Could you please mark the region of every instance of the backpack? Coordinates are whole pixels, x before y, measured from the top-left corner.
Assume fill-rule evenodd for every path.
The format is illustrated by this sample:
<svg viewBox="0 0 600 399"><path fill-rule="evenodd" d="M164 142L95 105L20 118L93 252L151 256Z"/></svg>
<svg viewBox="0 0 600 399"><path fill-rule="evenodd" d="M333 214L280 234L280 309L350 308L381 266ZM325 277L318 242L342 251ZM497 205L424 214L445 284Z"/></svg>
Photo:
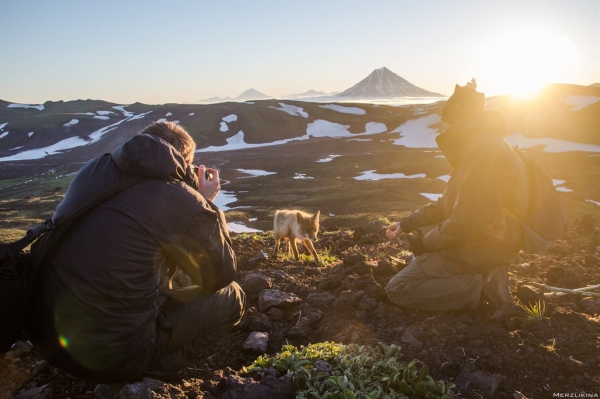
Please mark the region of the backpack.
<svg viewBox="0 0 600 399"><path fill-rule="evenodd" d="M517 153L523 161L528 172L529 192L529 203L528 208L523 217L518 218L507 210L507 213L519 221L523 235L523 244L522 248L526 253L536 254L546 251L562 234L564 227L564 217L562 203L560 197L553 184L552 180L549 175L542 171L540 167L531 160L527 154L517 150Z"/></svg>
<svg viewBox="0 0 600 399"><path fill-rule="evenodd" d="M71 224L80 216L104 200L130 186L147 178L140 176L127 176L106 186L84 198L63 214L56 212L52 218L28 230L24 237L17 241L10 243L0 243L0 353L7 351L16 340L26 325L27 320L31 317L29 299L36 283L36 278L44 258L51 250ZM31 251L23 251L31 242L33 245Z"/></svg>

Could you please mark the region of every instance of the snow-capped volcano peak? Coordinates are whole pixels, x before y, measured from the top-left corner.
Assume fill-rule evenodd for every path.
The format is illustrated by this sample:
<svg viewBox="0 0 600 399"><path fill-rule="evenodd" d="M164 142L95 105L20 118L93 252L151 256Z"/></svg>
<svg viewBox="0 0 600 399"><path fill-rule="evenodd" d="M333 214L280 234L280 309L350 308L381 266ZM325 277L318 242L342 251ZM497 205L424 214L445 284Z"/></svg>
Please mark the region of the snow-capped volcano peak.
<svg viewBox="0 0 600 399"><path fill-rule="evenodd" d="M342 92L337 96L346 97L358 97L375 98L398 97L433 97L442 96L441 94L428 91L414 85L391 71L385 67L383 67L373 71L371 74L354 86Z"/></svg>

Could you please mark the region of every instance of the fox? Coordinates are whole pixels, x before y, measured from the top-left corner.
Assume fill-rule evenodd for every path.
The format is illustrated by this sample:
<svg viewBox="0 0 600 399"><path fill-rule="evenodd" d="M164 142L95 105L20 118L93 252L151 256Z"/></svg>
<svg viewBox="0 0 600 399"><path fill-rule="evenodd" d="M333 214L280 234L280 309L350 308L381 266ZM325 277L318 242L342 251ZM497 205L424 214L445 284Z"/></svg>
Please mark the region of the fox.
<svg viewBox="0 0 600 399"><path fill-rule="evenodd" d="M274 237L276 242L275 249L276 257L279 253L280 241L287 241L287 252L289 255L291 246L295 260L299 260L299 254L297 245L297 241L301 241L311 254L318 265L322 265L319 257L313 245L313 241L317 241L317 236L319 228L319 223L320 209L313 215L307 213L299 210L276 210L274 220Z"/></svg>

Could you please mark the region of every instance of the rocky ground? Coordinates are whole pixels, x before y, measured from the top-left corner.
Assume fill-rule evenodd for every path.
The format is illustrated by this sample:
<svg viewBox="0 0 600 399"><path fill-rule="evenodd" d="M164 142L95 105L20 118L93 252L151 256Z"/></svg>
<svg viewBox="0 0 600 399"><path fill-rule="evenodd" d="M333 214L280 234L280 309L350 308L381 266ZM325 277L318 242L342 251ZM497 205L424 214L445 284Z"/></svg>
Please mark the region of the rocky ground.
<svg viewBox="0 0 600 399"><path fill-rule="evenodd" d="M386 241L379 222L372 223L347 229L331 226L322 231L316 250L327 249L338 258L331 265L320 267L310 261L298 262L274 258L271 253L273 242L267 235L241 235L233 239L240 266L237 280L247 292L247 311L243 322L228 336L208 348L195 364L181 371L177 379L170 381L145 380L114 389L78 379L48 365L28 343L20 342L0 359L0 397L77 398L107 398L117 391L117 397L128 398L156 397L253 398L292 398L291 380L272 372L250 378L239 372L261 353L275 354L287 343L298 346L323 341L366 344L393 343L401 345L403 362L418 359L426 364L433 378L456 383L462 398L493 397L497 398L596 397L600 396L600 298L569 295L547 299L542 321L513 316L501 322L491 321L493 307L482 301L479 311L429 312L405 310L392 306L386 298L384 287L394 274L403 268L408 257L403 241ZM577 288L600 283L600 230L591 217L584 216L569 224L563 238L542 255L521 254L510 270L511 291L524 302L538 300L540 291L526 283L537 283L566 288Z"/></svg>

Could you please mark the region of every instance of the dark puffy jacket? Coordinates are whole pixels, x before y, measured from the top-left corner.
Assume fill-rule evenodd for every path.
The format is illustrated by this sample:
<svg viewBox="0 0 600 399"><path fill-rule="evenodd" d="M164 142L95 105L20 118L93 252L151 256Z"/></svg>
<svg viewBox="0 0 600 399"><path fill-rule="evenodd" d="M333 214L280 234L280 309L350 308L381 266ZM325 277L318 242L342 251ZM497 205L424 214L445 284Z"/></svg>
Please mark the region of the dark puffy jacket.
<svg viewBox="0 0 600 399"><path fill-rule="evenodd" d="M233 282L236 270L235 258L223 215L217 207L203 198L197 191L198 181L180 153L161 139L148 135L137 135L110 154L96 158L84 166L72 182L63 201L57 208L57 215L68 211L84 197L106 185L108 180L117 179L125 175L140 175L148 178L123 190L93 208L74 222L42 264L40 272L40 288L37 300L40 319L34 337L49 356L66 350L73 359L85 367L98 370L109 369L143 352L153 343L159 310L167 298L166 268L178 266L204 291L215 291Z"/></svg>
<svg viewBox="0 0 600 399"><path fill-rule="evenodd" d="M427 252L435 252L470 272L479 272L513 262L522 246L522 235L520 225L511 214L522 217L529 207L529 177L523 160L501 136L506 133L506 121L501 113L487 110L482 117L452 128L436 137L438 145L454 169L442 196L435 201L415 211L400 222L403 231L409 232L423 225L438 223L436 227L424 236L423 242Z"/></svg>

